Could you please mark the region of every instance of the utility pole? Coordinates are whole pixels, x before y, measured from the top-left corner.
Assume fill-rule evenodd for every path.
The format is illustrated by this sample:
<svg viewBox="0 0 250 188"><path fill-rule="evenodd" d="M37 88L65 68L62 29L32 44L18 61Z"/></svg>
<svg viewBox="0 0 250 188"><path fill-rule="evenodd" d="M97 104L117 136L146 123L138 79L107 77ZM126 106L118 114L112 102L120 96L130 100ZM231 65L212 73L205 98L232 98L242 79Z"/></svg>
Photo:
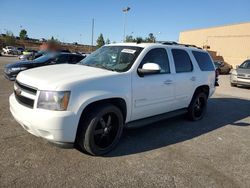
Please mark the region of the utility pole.
<svg viewBox="0 0 250 188"><path fill-rule="evenodd" d="M125 42L126 38L126 16L128 12L131 8L129 7L127 7L122 10L124 14L124 26L123 30L124 28L123 35L123 42Z"/></svg>
<svg viewBox="0 0 250 188"><path fill-rule="evenodd" d="M94 37L94 17L92 20L92 30L91 43L91 51L93 51L93 47Z"/></svg>

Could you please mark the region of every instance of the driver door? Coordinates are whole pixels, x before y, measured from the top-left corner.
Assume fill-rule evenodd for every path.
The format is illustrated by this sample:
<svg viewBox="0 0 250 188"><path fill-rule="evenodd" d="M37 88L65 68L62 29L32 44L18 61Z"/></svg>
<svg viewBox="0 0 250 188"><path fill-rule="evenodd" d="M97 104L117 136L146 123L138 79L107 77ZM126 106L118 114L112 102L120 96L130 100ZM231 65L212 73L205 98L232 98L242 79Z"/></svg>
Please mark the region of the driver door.
<svg viewBox="0 0 250 188"><path fill-rule="evenodd" d="M174 102L174 94L173 77L170 70L169 60L167 52L165 48L156 48L151 50L146 54L138 68L142 68L143 64L148 63L155 63L159 65L161 69L160 73L148 75L140 76L136 73L132 78L132 104L133 104L131 120L135 120L156 115L168 112L172 110L172 105Z"/></svg>

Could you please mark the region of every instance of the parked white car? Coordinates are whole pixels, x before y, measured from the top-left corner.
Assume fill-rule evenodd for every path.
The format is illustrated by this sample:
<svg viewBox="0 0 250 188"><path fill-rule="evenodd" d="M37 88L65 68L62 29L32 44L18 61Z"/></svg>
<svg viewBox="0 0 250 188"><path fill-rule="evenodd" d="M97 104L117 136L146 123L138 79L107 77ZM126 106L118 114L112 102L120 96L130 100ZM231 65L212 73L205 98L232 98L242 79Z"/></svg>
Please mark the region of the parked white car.
<svg viewBox="0 0 250 188"><path fill-rule="evenodd" d="M16 48L12 46L7 46L2 49L2 50L4 54L9 54Z"/></svg>
<svg viewBox="0 0 250 188"><path fill-rule="evenodd" d="M99 49L87 57L77 65L52 65L25 71L18 74L14 87L14 93L9 97L10 110L16 121L20 123L24 129L36 136L41 137L58 144L77 144L85 151L93 155L101 155L110 151L116 146L121 136L124 127L137 127L187 112L189 118L194 121L202 119L206 113L207 99L214 93L217 82L215 70L211 57L207 52L197 48L174 44L145 44L124 43L107 45Z"/></svg>
<svg viewBox="0 0 250 188"><path fill-rule="evenodd" d="M4 54L8 54L17 55L23 54L22 53L24 49L20 47L6 46L6 47L2 49Z"/></svg>

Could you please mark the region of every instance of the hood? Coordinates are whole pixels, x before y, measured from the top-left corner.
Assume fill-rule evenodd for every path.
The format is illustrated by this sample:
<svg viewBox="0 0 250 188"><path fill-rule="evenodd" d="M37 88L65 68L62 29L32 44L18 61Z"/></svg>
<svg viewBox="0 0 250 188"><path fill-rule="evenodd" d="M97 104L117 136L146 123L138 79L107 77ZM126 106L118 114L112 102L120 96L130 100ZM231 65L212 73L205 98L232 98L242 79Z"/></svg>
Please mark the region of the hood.
<svg viewBox="0 0 250 188"><path fill-rule="evenodd" d="M34 62L32 61L24 60L26 61L18 61L14 63L10 64L8 64L4 67L7 68L12 68L21 67L25 67L25 66L29 67L29 65L30 65Z"/></svg>
<svg viewBox="0 0 250 188"><path fill-rule="evenodd" d="M75 64L63 64L59 65L53 65L36 68L27 70L22 72L18 74L17 79L20 82L33 87L37 88L41 90L55 90L68 84L73 83L78 81L91 80L89 79L99 78L111 75L119 74L119 73L103 69L81 65Z"/></svg>
<svg viewBox="0 0 250 188"><path fill-rule="evenodd" d="M250 74L250 69L239 68L235 71L237 71L237 74Z"/></svg>

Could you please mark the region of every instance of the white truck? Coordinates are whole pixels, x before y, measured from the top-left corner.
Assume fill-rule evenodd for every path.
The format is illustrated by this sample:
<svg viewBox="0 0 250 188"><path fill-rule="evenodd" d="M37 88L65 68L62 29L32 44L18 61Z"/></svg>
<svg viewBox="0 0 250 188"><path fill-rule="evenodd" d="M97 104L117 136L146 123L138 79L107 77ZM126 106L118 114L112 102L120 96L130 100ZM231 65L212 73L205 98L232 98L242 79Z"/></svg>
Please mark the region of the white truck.
<svg viewBox="0 0 250 188"><path fill-rule="evenodd" d="M113 149L117 144L125 127L136 127L181 114L186 113L190 119L195 121L203 118L206 112L207 100L214 92L217 81L215 69L210 56L207 52L197 48L174 43L123 43L107 45L102 47L77 64L54 65L25 71L18 74L14 87L14 92L9 99L11 112L15 119L27 131L36 136L44 138L51 142L63 145L76 144L87 153L94 155L102 155Z"/></svg>

